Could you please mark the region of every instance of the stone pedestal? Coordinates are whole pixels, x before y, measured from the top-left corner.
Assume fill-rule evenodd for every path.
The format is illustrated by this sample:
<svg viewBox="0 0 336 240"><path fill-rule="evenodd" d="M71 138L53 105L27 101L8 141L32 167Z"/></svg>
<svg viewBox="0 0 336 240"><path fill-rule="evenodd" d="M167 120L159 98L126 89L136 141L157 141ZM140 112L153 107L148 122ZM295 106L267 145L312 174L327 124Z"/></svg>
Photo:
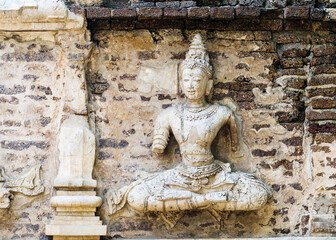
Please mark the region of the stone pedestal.
<svg viewBox="0 0 336 240"><path fill-rule="evenodd" d="M60 162L58 175L54 182L54 187L57 191L57 195L51 198L51 205L56 208L58 215L46 227L46 235L52 235L56 240L71 239L81 239L94 240L98 239L102 236L106 235L106 228L95 214L96 208L101 206L102 202L101 197L97 196L95 191L96 181L92 179L92 174L95 152L95 139L93 134L90 130L85 117L73 115L62 124L59 137L59 158Z"/></svg>

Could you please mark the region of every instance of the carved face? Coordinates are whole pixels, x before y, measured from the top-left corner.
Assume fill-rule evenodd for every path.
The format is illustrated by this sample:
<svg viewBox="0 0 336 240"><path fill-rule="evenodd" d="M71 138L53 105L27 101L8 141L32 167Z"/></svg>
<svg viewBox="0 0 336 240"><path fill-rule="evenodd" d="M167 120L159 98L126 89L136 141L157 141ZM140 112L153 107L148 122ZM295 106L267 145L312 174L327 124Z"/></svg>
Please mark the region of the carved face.
<svg viewBox="0 0 336 240"><path fill-rule="evenodd" d="M205 96L208 79L208 78L204 72L199 68L189 69L188 68L183 71L182 76L182 89L186 97L191 100L197 100Z"/></svg>

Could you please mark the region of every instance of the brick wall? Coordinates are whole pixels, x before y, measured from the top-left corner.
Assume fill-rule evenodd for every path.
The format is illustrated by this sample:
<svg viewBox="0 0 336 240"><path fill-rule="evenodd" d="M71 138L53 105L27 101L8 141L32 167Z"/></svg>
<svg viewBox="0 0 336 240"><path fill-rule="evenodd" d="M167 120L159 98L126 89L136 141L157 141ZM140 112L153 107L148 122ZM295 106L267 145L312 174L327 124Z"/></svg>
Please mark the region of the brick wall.
<svg viewBox="0 0 336 240"><path fill-rule="evenodd" d="M234 169L253 172L272 186L274 197L265 209L255 212L235 212L230 214L228 219L221 226L206 212L191 212L184 217L176 227L168 231L155 214L143 215L129 209L112 218L107 215L105 206L99 212L108 223L109 236L134 237L180 237L277 236L310 235L310 218L317 208L316 203L329 191L331 197L334 192L333 176L334 126L332 114L333 88L334 41L335 35L331 32L286 31L280 32L264 31L185 31L171 30L142 30L126 31L94 30L93 38L97 46L87 70L87 80L89 84L91 117L95 119L97 137L99 142L96 166L96 175L100 181L99 192L104 197L109 189L124 186L149 172L161 171L175 166L180 160L179 151L176 142L173 138L166 154L162 157L155 156L150 151L153 122L160 110L183 100L178 94L161 92L156 89L145 93L139 90L142 83L137 78L141 66L160 68L183 61L191 36L197 32L201 32L207 39L207 45L214 71L214 102L227 103L232 99L236 104L243 123L243 141L240 151L241 156L227 156L219 146L225 145L224 140L217 139L214 145L214 152L219 159L228 158ZM329 109L319 110L322 106Z"/></svg>

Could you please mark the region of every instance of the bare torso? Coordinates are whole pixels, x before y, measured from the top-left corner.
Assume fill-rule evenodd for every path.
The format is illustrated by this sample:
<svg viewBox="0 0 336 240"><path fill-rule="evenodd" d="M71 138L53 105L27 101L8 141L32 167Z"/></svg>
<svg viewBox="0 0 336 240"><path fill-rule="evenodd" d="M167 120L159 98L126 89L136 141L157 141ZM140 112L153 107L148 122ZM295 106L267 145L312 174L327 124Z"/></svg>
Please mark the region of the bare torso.
<svg viewBox="0 0 336 240"><path fill-rule="evenodd" d="M167 110L161 113L163 115L158 118L161 119L167 119L166 124L174 135L179 145L182 157L182 160L185 165L194 166L203 166L215 161L211 152L211 144L222 126L227 122L232 113L229 108L215 104L209 104L203 108L205 109L198 109L198 113L193 109L187 108L182 105L178 105Z"/></svg>

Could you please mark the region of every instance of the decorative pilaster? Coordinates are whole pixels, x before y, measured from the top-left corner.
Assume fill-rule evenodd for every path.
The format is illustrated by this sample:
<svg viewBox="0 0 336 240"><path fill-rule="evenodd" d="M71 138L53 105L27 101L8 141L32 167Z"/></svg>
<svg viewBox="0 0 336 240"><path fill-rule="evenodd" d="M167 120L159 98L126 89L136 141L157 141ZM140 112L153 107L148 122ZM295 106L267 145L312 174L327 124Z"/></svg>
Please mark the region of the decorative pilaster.
<svg viewBox="0 0 336 240"><path fill-rule="evenodd" d="M86 116L81 116L71 115L70 118L64 121L61 127L58 146L60 163L58 174L54 182L54 187L57 191L57 195L51 198L51 205L56 208L58 214L46 228L46 234L54 236L54 239L99 239L101 235L106 235L106 228L95 214L96 208L102 205L102 200L96 193L94 189L97 185L96 181L92 179L92 175L95 153L95 138L89 127Z"/></svg>

